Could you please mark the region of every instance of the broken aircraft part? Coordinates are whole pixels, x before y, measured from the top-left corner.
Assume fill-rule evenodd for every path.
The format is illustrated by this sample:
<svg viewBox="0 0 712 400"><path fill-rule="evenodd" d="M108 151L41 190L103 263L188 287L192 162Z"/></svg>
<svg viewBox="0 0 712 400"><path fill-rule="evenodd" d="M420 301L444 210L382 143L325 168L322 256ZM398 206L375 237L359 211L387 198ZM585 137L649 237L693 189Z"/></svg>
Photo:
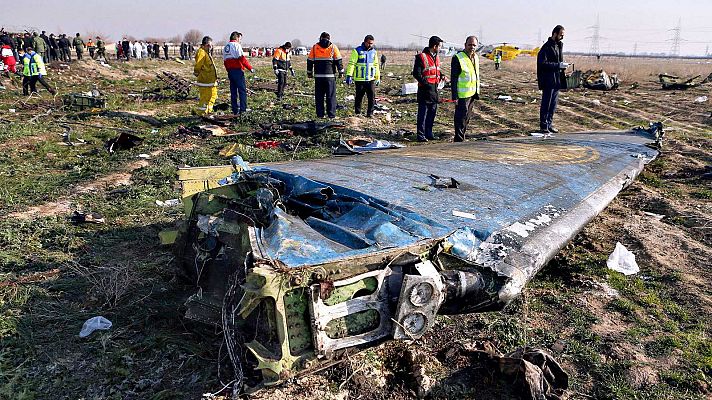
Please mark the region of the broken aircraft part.
<svg viewBox="0 0 712 400"><path fill-rule="evenodd" d="M388 339L418 339L434 325L436 314L456 314L499 310L516 298L539 270L659 154L649 143L662 141L662 136L640 131L561 134L553 138L521 138L452 143L384 150L387 155L366 154L358 156L272 164L251 168L239 159L230 166L179 169L187 220L180 229L175 249L186 275L200 287L187 303L189 318L221 325L238 385L272 385L296 374L317 369L347 351L373 346ZM453 177L459 183L440 190L424 191L418 188L432 183L434 177Z"/></svg>

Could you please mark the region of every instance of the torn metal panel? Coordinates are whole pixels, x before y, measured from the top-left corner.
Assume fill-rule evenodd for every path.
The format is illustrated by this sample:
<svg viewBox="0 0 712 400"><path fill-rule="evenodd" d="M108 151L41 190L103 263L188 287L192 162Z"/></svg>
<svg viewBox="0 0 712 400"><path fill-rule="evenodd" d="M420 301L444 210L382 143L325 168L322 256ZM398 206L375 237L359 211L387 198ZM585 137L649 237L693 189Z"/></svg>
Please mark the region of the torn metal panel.
<svg viewBox="0 0 712 400"><path fill-rule="evenodd" d="M247 358L230 355L235 365L250 364L263 384L277 383L300 371L310 370L345 350L371 346L391 338L416 339L432 328L436 314L456 314L500 309L521 293L526 284L586 223L599 213L657 154L663 131L656 129L625 132L594 132L558 135L554 138L521 138L419 146L351 157L277 163L251 168L245 164L196 170L182 170L188 219L176 243L187 272L201 289L191 300L197 305L190 316L209 321L211 313L221 315L226 338L243 337ZM448 184L437 184L442 176Z"/></svg>

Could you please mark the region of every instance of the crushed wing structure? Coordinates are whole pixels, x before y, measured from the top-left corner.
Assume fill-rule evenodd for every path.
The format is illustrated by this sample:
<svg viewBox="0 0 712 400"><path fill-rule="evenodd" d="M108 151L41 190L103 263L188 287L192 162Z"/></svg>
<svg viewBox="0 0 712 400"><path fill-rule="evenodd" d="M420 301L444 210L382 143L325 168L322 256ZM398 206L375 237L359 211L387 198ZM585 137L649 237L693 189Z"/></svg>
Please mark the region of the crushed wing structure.
<svg viewBox="0 0 712 400"><path fill-rule="evenodd" d="M183 188L187 219L176 233L175 248L185 272L199 287L187 302L187 317L221 326L237 382L251 387L274 384L292 376L320 368L348 351L361 349L394 339L418 339L434 326L437 314L458 314L500 310L519 295L533 276L658 155L663 135L660 124L649 130L564 134L548 138L515 138L407 147L370 154L308 161L295 161L251 167L237 159L229 166L180 169L179 175Z"/></svg>

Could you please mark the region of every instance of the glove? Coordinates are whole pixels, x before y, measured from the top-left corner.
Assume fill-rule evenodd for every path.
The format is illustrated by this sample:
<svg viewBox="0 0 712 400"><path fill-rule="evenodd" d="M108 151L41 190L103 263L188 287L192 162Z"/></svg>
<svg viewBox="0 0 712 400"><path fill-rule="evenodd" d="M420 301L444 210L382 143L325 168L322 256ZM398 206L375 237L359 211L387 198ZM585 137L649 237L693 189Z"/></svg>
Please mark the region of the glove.
<svg viewBox="0 0 712 400"><path fill-rule="evenodd" d="M344 74L344 71L342 70L340 71L339 72L339 78L343 78Z"/></svg>
<svg viewBox="0 0 712 400"><path fill-rule="evenodd" d="M474 96L474 97L476 100L480 100L480 95L476 93Z"/></svg>
<svg viewBox="0 0 712 400"><path fill-rule="evenodd" d="M308 78L313 78L313 73L312 71L308 71L307 74Z"/></svg>
<svg viewBox="0 0 712 400"><path fill-rule="evenodd" d="M249 70L251 71L250 72L254 74L255 72L254 68Z"/></svg>
<svg viewBox="0 0 712 400"><path fill-rule="evenodd" d="M291 67L290 69L290 73L293 78L295 76L295 72Z"/></svg>
<svg viewBox="0 0 712 400"><path fill-rule="evenodd" d="M568 68L569 64L569 63L564 62L560 62L559 64L559 68L561 69L565 69Z"/></svg>
<svg viewBox="0 0 712 400"><path fill-rule="evenodd" d="M380 79L375 81L375 85L378 86L380 85Z"/></svg>
<svg viewBox="0 0 712 400"><path fill-rule="evenodd" d="M347 76L346 79L346 84L349 85L353 83L353 78L351 76Z"/></svg>
<svg viewBox="0 0 712 400"><path fill-rule="evenodd" d="M273 71L276 76L280 75L279 74L278 70L275 68Z"/></svg>

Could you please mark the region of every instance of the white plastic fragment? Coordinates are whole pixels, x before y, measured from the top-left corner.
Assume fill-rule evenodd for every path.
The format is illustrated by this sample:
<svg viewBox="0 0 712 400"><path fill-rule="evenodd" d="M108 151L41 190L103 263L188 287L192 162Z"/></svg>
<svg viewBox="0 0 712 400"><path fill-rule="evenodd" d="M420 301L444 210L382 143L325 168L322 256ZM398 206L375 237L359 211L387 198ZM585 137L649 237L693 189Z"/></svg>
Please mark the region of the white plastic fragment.
<svg viewBox="0 0 712 400"><path fill-rule="evenodd" d="M112 322L102 316L96 316L89 319L84 323L79 335L82 339L88 336L96 330L109 330L112 326Z"/></svg>
<svg viewBox="0 0 712 400"><path fill-rule="evenodd" d="M635 259L635 255L619 242L617 242L614 250L609 257L607 261L607 267L615 271L623 273L625 275L632 275L638 273L640 269L637 264Z"/></svg>
<svg viewBox="0 0 712 400"><path fill-rule="evenodd" d="M592 102L593 104L597 106L601 106L601 101L597 99L594 99Z"/></svg>
<svg viewBox="0 0 712 400"><path fill-rule="evenodd" d="M464 212L456 210L452 210L452 215L455 216L468 219L472 219L474 220L478 218L474 215L474 214L466 212Z"/></svg>
<svg viewBox="0 0 712 400"><path fill-rule="evenodd" d="M137 156L137 158L144 159L149 159L151 158L149 154L142 153Z"/></svg>
<svg viewBox="0 0 712 400"><path fill-rule="evenodd" d="M696 100L693 101L700 103L706 102L708 100L708 96L700 96L694 99Z"/></svg>
<svg viewBox="0 0 712 400"><path fill-rule="evenodd" d="M180 199L170 199L165 201L157 200L155 201L156 205L162 207L171 207L178 206L180 203Z"/></svg>
<svg viewBox="0 0 712 400"><path fill-rule="evenodd" d="M511 101L514 99L510 96L506 95L501 95L496 98L499 100L507 101Z"/></svg>

